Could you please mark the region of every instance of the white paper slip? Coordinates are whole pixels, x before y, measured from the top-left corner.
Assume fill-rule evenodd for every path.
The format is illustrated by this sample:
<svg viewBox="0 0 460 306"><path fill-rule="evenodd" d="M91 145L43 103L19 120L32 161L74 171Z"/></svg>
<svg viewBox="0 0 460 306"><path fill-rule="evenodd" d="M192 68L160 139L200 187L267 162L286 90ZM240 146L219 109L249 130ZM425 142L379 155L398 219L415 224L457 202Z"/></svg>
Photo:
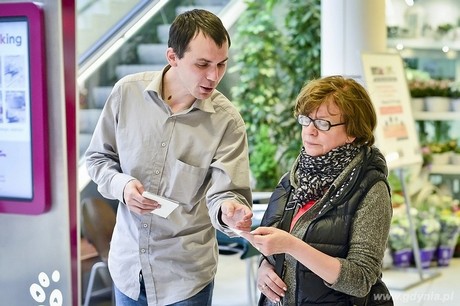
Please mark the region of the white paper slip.
<svg viewBox="0 0 460 306"><path fill-rule="evenodd" d="M235 228L230 228L233 232L240 236L241 236L241 233L245 231L243 231ZM248 233L250 232L245 232Z"/></svg>
<svg viewBox="0 0 460 306"><path fill-rule="evenodd" d="M142 195L146 198L148 198L157 201L161 206L161 208L153 210L151 213L155 214L161 217L166 218L169 216L172 211L178 207L178 203L174 201L167 198L156 195L147 191L144 191Z"/></svg>
<svg viewBox="0 0 460 306"><path fill-rule="evenodd" d="M241 236L241 233L243 231L235 228L230 228L233 232L240 236Z"/></svg>

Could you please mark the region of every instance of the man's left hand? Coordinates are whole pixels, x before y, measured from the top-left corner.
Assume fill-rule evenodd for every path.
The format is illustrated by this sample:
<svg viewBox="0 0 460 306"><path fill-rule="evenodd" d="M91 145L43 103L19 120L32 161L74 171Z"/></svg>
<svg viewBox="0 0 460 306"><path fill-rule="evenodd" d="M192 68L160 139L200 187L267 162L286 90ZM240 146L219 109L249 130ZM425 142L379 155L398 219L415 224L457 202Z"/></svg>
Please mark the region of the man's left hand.
<svg viewBox="0 0 460 306"><path fill-rule="evenodd" d="M238 229L244 231L251 231L252 219L253 214L251 209L247 206L242 204L235 200L225 200L222 204L221 208L222 216L222 220L228 227Z"/></svg>

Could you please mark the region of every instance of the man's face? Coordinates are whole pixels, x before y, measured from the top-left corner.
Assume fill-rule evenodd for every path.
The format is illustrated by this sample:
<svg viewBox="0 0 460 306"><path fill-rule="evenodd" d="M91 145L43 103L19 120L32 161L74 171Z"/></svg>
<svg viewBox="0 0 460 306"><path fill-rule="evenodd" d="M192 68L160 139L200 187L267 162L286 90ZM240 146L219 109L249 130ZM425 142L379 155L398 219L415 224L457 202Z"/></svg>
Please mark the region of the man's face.
<svg viewBox="0 0 460 306"><path fill-rule="evenodd" d="M212 93L219 83L226 72L228 56L228 42L225 42L220 49L210 37L205 37L202 33L198 33L190 42L184 55L180 60L176 55L170 63L176 70L177 80L188 93L197 99L205 99L210 97Z"/></svg>

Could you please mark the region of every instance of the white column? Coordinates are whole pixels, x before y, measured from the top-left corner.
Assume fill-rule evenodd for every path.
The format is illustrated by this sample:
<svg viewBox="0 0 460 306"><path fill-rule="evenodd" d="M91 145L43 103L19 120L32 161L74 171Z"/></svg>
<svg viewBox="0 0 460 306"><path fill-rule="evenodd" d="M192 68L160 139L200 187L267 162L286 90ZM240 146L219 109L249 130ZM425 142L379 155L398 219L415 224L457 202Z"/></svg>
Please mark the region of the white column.
<svg viewBox="0 0 460 306"><path fill-rule="evenodd" d="M359 79L363 79L362 75L361 52L386 52L386 39L385 0L321 0L321 76L340 74Z"/></svg>

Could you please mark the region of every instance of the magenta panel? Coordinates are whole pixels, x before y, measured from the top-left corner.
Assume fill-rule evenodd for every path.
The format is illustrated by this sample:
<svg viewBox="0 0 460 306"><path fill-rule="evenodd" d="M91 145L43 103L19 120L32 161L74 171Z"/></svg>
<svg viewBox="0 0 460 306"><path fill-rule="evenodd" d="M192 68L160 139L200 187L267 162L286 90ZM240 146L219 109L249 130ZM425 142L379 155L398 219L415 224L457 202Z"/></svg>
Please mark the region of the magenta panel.
<svg viewBox="0 0 460 306"><path fill-rule="evenodd" d="M43 11L39 5L31 2L25 3L0 3L0 213L33 214L40 214L46 212L50 207L50 185L47 96L44 16Z"/></svg>

